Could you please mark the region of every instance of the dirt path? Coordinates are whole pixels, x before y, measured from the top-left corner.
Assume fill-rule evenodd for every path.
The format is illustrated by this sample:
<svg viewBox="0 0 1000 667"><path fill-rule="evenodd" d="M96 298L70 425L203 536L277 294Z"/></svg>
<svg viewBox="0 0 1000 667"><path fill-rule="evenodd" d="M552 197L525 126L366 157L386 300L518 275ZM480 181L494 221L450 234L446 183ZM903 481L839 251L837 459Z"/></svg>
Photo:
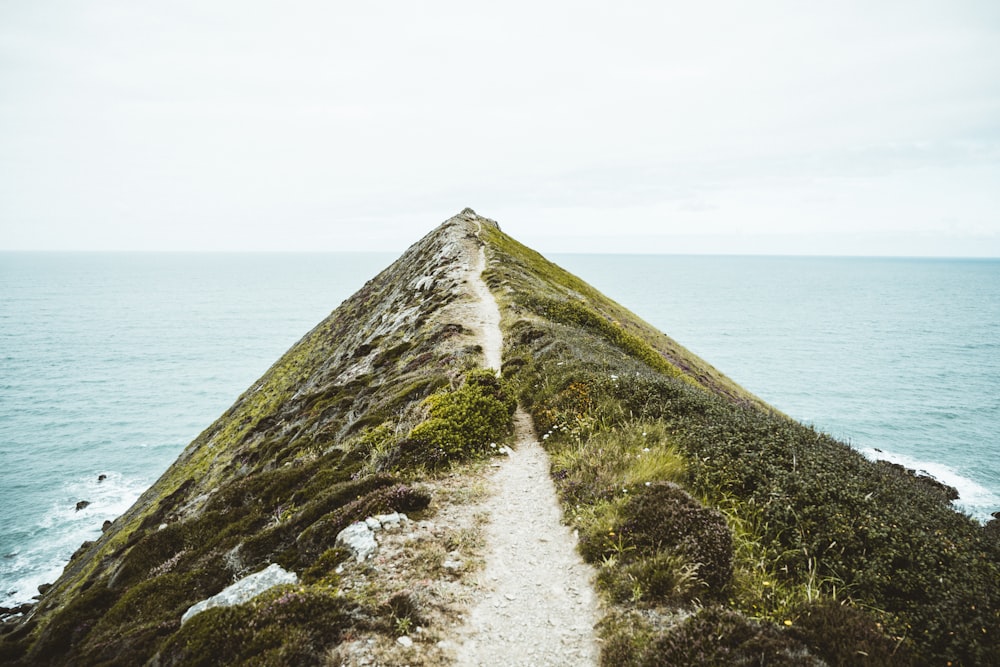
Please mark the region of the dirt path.
<svg viewBox="0 0 1000 667"><path fill-rule="evenodd" d="M481 335L486 367L499 371L501 367L502 336L500 326L500 312L495 300L481 276L486 264L484 247L479 247L477 265L471 268L469 282L478 302L477 315L481 325Z"/></svg>
<svg viewBox="0 0 1000 667"><path fill-rule="evenodd" d="M490 479L494 491L481 507L488 514L486 566L477 578L478 601L467 616L458 640L457 665L592 665L597 663L598 650L593 628L598 619L597 599L591 585L593 570L583 562L575 548L577 539L561 521L561 513L549 471L549 459L536 438L530 416L519 408L515 416L515 450ZM479 275L485 263L482 251L472 284L480 302L481 319L485 324L484 348L488 366L499 369L501 340L498 309L493 297Z"/></svg>

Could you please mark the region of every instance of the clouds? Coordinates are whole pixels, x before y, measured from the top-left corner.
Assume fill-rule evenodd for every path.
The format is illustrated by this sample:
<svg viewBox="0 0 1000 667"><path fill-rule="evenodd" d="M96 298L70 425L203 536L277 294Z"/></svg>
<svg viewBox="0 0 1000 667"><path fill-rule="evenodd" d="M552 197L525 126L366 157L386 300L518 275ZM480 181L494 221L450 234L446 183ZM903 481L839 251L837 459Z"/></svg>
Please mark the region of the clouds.
<svg viewBox="0 0 1000 667"><path fill-rule="evenodd" d="M603 3L363 3L173 3L156 8L113 2L94 7L65 2L0 5L0 246L14 248L335 249L406 245L433 224L467 205L499 219L524 239L562 250L561 236L598 251L612 219L624 250L671 249L678 236L702 229L705 253L728 235L799 235L804 251L822 252L823 234L846 231L990 236L998 254L1000 183L1000 17L991 3L839 3L825 8L789 3L630 3L613 9Z"/></svg>

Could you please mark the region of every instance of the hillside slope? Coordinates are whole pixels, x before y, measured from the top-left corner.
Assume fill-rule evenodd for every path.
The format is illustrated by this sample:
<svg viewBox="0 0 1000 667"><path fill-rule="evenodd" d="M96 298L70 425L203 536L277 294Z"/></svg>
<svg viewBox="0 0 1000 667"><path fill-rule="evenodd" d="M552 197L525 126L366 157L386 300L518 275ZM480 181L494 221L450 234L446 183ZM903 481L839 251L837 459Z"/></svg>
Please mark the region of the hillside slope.
<svg viewBox="0 0 1000 667"><path fill-rule="evenodd" d="M611 603L603 627L605 665L714 664L1000 664L1000 547L996 520L984 527L950 507L951 488L891 464L869 462L848 446L784 416L747 393L612 301L498 230L489 229L487 279L504 311L504 371L545 439L567 518L581 533L581 553L599 568L598 583Z"/></svg>
<svg viewBox="0 0 1000 667"><path fill-rule="evenodd" d="M455 660L454 642L468 610L483 599L476 576L488 554L484 528L492 458L512 437L516 403L529 412L548 453L565 520L578 532L580 554L593 565L605 607L600 632L602 665L786 664L996 664L1000 559L995 527L982 527L950 508L946 488L894 467L868 462L849 447L783 416L636 316L501 232L497 225L467 209L430 233L304 337L187 449L157 482L93 544L84 544L31 613L2 625L0 661L21 664L441 664ZM191 606L275 563L298 578L244 603L181 618ZM379 532L377 555L362 561L337 536L355 522L397 512L409 514L402 530L396 518L372 524ZM501 308L502 379L483 367L496 366L496 322L482 317L479 270Z"/></svg>

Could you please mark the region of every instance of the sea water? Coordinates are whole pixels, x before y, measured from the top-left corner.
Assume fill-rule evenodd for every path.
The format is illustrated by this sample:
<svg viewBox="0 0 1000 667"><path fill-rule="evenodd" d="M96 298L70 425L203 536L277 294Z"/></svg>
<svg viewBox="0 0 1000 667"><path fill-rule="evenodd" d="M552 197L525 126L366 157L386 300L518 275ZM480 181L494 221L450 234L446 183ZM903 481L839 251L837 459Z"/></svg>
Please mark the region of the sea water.
<svg viewBox="0 0 1000 667"><path fill-rule="evenodd" d="M188 442L211 423L289 347L394 258L395 254L52 254L0 254L0 606L30 600L41 583L54 581L79 543L99 537L101 524L121 514L173 461ZM678 340L751 391L783 411L847 441L867 453L923 470L960 489L960 507L982 520L1000 508L1000 261L565 255L555 259Z"/></svg>
<svg viewBox="0 0 1000 667"><path fill-rule="evenodd" d="M30 600L40 583L53 582L81 541L97 539L102 523L122 514L200 432L217 418L295 342L396 257L392 254L0 254L0 607ZM91 503L77 512L79 501Z"/></svg>
<svg viewBox="0 0 1000 667"><path fill-rule="evenodd" d="M851 444L870 458L889 460L928 474L958 489L961 497L955 505L983 522L1000 509L1000 260L880 258L559 255L557 261L674 338L748 390L789 415Z"/></svg>

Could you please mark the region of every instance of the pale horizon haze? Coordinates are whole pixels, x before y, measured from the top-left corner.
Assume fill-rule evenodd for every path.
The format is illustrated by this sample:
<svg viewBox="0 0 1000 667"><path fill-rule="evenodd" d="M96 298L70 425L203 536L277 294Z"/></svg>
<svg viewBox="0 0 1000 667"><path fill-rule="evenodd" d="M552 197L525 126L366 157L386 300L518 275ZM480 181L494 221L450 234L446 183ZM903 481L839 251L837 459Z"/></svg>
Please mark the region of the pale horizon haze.
<svg viewBox="0 0 1000 667"><path fill-rule="evenodd" d="M0 0L0 251L400 251L467 205L542 252L952 256L1000 257L1000 3L992 1L906 2L465 2L99 2Z"/></svg>

